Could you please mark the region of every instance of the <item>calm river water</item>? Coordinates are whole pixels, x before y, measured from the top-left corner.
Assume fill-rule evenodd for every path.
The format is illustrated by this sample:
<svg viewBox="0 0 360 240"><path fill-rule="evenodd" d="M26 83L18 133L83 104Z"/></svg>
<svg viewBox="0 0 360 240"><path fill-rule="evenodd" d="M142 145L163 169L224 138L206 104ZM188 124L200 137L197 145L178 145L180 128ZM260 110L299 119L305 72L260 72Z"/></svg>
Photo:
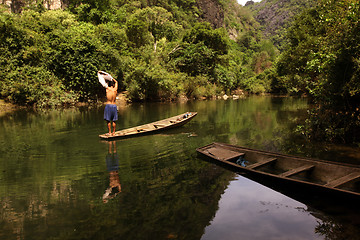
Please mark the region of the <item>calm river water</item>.
<svg viewBox="0 0 360 240"><path fill-rule="evenodd" d="M0 239L184 239L188 240L237 239L360 239L360 216L356 210L348 208L341 203L325 208L320 207L324 202L317 202L314 206L311 198L301 202L240 175L197 157L195 149L215 141L229 143L254 148L316 158L360 164L360 149L334 145L317 145L296 137L292 134L296 120L303 118L308 107L307 99L264 97L250 97L245 99L202 101L182 103L160 103L134 104L120 108L117 129L130 127L162 119L188 111L197 111L199 115L183 127L156 134L108 142L99 140L98 135L107 131L102 119L104 108L55 110L42 113L20 111L0 117ZM297 189L289 189L289 195Z"/></svg>

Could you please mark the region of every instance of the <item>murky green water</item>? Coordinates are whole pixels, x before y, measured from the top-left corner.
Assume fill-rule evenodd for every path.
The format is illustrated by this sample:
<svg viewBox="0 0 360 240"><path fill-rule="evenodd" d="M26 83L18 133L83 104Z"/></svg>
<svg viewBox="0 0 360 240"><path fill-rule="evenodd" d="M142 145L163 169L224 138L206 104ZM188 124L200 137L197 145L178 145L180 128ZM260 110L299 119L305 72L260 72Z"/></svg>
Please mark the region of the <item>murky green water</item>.
<svg viewBox="0 0 360 240"><path fill-rule="evenodd" d="M42 113L18 112L0 118L0 239L326 239L333 239L337 236L346 236L355 239L359 237L359 215L342 212L336 216L308 206L237 174L198 158L195 149L215 141L279 152L360 164L360 153L358 149L333 145L329 146L314 145L294 137L291 133L295 121L304 115L308 106L306 99L251 97L246 99L189 102L185 103L167 103L135 104L119 109L118 129L130 127L176 115L188 111L198 111L198 116L185 126L157 134L108 142L99 140L98 135L107 131L103 119L103 108L91 109L72 109Z"/></svg>

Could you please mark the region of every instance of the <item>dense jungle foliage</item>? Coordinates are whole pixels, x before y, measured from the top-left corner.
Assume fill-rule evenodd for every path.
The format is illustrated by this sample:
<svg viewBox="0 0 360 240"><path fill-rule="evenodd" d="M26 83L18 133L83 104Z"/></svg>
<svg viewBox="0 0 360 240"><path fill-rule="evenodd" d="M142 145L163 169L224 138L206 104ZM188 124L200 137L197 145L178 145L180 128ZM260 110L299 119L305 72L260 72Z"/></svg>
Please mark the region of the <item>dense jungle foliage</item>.
<svg viewBox="0 0 360 240"><path fill-rule="evenodd" d="M245 7L238 5L235 0L212 1L219 5L217 24L205 21L204 12L199 1L191 0L138 1L130 0L70 0L65 10L46 10L42 4L29 5L19 14L9 13L9 9L3 5L0 12L0 70L0 98L22 105L34 105L38 107L61 106L78 102L95 101L104 96L104 90L98 82L96 74L97 70L105 70L119 80L121 91L126 91L128 98L133 101L160 100L171 100L183 96L190 98L211 97L222 94L232 94L240 90L252 93L277 93L309 96L317 104L306 123L298 129L306 136L353 142L360 139L360 113L358 104L360 95L359 2L355 0L319 0L313 3L306 1L300 6L293 0L286 4L282 1L267 0ZM268 32L263 36L264 26L255 21L253 16L268 8L275 11L274 16L293 16L278 31Z"/></svg>
<svg viewBox="0 0 360 240"><path fill-rule="evenodd" d="M287 92L310 95L317 105L311 112L308 120L299 130L309 137L348 142L360 142L360 58L360 2L356 0L322 0L313 8L299 15L288 30L288 38L290 43L286 50L279 58L277 64L277 86Z"/></svg>
<svg viewBox="0 0 360 240"><path fill-rule="evenodd" d="M0 41L0 50L2 54L0 60L1 98L20 104L43 106L57 106L81 101L96 100L104 95L104 91L97 80L97 70L104 70L112 74L120 82L120 90L127 90L128 96L133 101L174 99L180 96L191 98L209 97L230 92L239 88L255 93L270 91L270 81L262 73L270 67L276 56L276 50L270 42L261 39L258 25L249 12L235 2L230 1L223 4L231 9L234 5L236 11L226 12L224 27L215 29L208 23L198 18L201 13L194 1L176 1L150 2L110 0L99 1L83 0L72 0L66 10L45 10L41 5L31 5L19 14L9 13L4 6L0 14L0 28L2 33ZM238 38L230 39L228 30L234 31Z"/></svg>

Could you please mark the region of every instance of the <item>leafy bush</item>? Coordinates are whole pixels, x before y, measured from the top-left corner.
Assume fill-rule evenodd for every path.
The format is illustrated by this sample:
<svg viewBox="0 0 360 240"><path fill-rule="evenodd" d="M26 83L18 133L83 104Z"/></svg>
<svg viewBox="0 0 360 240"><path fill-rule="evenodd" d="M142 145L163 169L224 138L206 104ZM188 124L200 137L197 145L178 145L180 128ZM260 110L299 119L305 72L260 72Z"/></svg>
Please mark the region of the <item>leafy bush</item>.
<svg viewBox="0 0 360 240"><path fill-rule="evenodd" d="M26 66L22 68L18 68L7 75L1 87L1 95L6 99L18 104L25 105L31 105L35 104L39 107L53 107L74 104L77 96L71 92L64 92L64 87L62 84L52 73L41 67L34 67Z"/></svg>
<svg viewBox="0 0 360 240"><path fill-rule="evenodd" d="M203 97L205 97L209 98L217 95L222 91L216 85L209 82L207 77L202 75L197 75L199 76L191 77L187 77L184 79L182 88L184 92L183 93L186 97L199 99Z"/></svg>

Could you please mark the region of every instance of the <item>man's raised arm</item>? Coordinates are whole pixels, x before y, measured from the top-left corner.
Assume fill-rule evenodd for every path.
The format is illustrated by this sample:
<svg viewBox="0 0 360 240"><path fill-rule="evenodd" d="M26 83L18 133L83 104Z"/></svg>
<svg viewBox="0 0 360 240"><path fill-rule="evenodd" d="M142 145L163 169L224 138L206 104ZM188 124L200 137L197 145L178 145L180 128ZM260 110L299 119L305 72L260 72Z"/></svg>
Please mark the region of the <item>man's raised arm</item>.
<svg viewBox="0 0 360 240"><path fill-rule="evenodd" d="M115 81L115 86L114 88L117 92L118 88L118 84L117 80L113 78L114 83Z"/></svg>

